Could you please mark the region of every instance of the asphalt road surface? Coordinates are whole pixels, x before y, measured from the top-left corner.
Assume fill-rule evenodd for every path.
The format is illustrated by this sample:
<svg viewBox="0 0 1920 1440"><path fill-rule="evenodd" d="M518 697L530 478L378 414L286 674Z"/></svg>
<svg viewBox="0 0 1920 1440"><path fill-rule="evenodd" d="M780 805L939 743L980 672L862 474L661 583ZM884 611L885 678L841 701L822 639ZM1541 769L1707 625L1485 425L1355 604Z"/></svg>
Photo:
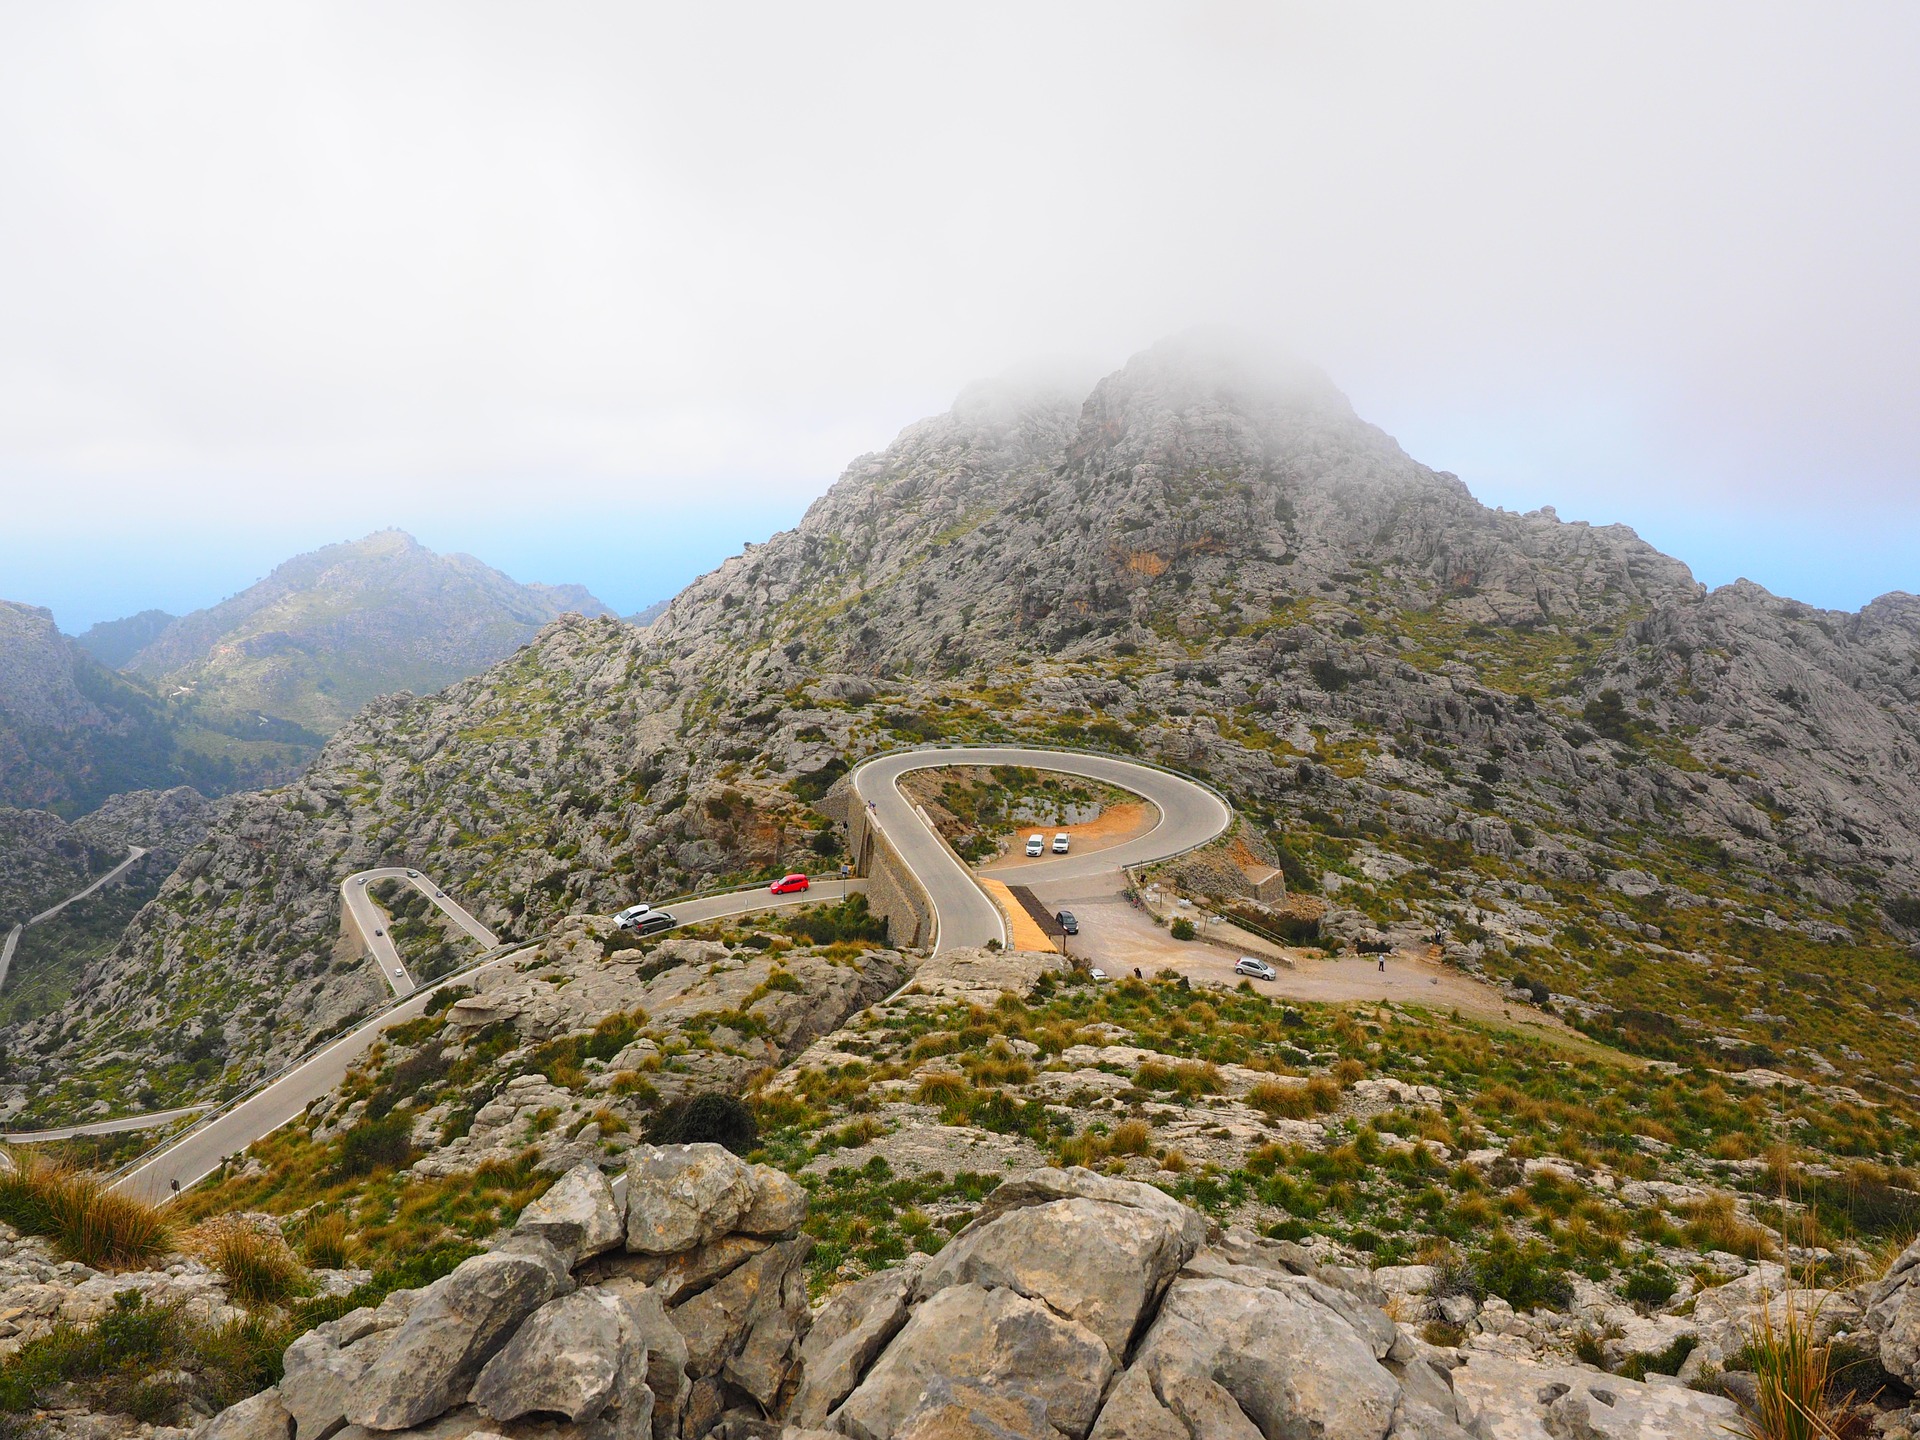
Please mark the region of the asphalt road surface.
<svg viewBox="0 0 1920 1440"><path fill-rule="evenodd" d="M351 874L341 885L342 903L397 998L411 994L418 988L391 939L389 919L367 891L371 881L390 878L405 880L452 919L463 931L487 949L500 945L498 937L457 904L446 897L440 887L419 872L405 867L381 867Z"/></svg>
<svg viewBox="0 0 1920 1440"><path fill-rule="evenodd" d="M1112 757L1013 747L951 747L889 755L864 763L853 772L855 793L926 890L935 908L936 951L1008 942L1002 917L962 863L897 787L899 778L910 771L935 767L1017 765L1095 780L1142 796L1157 808L1161 819L1153 829L1121 845L1021 866L1018 883L1033 885L1078 879L1180 854L1220 835L1232 819L1228 806L1206 788L1173 774Z"/></svg>
<svg viewBox="0 0 1920 1440"><path fill-rule="evenodd" d="M143 1161L113 1182L112 1189L158 1203L210 1174L224 1160L301 1115L308 1104L330 1092L386 1028L420 1016L434 992L451 984L470 984L478 975L519 957L526 947L518 947L473 969L433 982L319 1050L278 1078ZM775 897L762 887L671 903L669 911L680 926L808 903L830 903L864 889L865 881L818 878L812 891ZM375 877L389 872L371 871L364 874Z"/></svg>
<svg viewBox="0 0 1920 1440"><path fill-rule="evenodd" d="M175 1121L204 1112L211 1105L201 1104L174 1109L47 1130L0 1134L0 1142L17 1144L51 1142L89 1136L120 1133L162 1127Z"/></svg>
<svg viewBox="0 0 1920 1440"><path fill-rule="evenodd" d="M68 906L91 895L123 874L126 870L149 852L145 847L130 846L128 858L82 890L11 928L4 941L0 943L0 989L4 986L13 956L24 929L53 917Z"/></svg>

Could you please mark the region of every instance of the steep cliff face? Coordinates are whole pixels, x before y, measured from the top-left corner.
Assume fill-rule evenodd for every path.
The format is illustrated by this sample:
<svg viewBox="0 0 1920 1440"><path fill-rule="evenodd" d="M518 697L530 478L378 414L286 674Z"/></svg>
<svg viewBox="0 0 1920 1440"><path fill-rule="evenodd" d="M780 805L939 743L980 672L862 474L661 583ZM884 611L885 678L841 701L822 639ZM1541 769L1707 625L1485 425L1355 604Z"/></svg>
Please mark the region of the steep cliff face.
<svg viewBox="0 0 1920 1440"><path fill-rule="evenodd" d="M0 804L57 811L69 817L83 813L118 791L172 785L185 775L163 707L144 688L114 675L59 632L50 611L0 600Z"/></svg>
<svg viewBox="0 0 1920 1440"><path fill-rule="evenodd" d="M373 981L332 954L337 881L360 865L402 859L425 868L504 934L533 934L558 917L803 862L821 821L806 806L859 754L907 740L1034 738L1143 753L1208 774L1276 845L1297 888L1326 888L1364 924L1444 937L1453 959L1504 979L1521 969L1601 1030L1662 1054L1723 1043L1886 1077L1905 1058L1883 1017L1920 1014L1909 897L1920 888L1920 794L1914 774L1918 600L1892 595L1854 616L1816 612L1743 584L1712 593L1629 531L1485 509L1458 480L1415 463L1314 372L1181 342L1141 355L1082 400L986 385L853 466L799 525L696 582L647 630L567 616L510 659L433 697L380 700L340 731L298 786L240 800L65 1011L7 1042L45 1056L14 1077L41 1092L106 1048L137 1059L125 1073L171 1095L162 1058L181 1035L218 1028L232 1084L378 997Z"/></svg>

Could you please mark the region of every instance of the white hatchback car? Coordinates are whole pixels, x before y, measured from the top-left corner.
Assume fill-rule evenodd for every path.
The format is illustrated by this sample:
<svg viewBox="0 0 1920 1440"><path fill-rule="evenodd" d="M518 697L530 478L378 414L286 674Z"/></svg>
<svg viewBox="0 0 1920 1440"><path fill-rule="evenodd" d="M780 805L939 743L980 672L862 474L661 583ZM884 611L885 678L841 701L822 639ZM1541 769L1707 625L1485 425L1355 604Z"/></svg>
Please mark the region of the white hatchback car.
<svg viewBox="0 0 1920 1440"><path fill-rule="evenodd" d="M1052 845L1053 854L1068 854L1070 847L1070 836L1063 832L1054 834Z"/></svg>
<svg viewBox="0 0 1920 1440"><path fill-rule="evenodd" d="M1026 842L1025 850L1026 856L1035 858L1040 857L1045 853L1045 837L1041 834L1036 833L1029 836Z"/></svg>
<svg viewBox="0 0 1920 1440"><path fill-rule="evenodd" d="M625 908L614 916L614 922L617 928L626 929L633 927L652 910L650 904L642 903Z"/></svg>
<svg viewBox="0 0 1920 1440"><path fill-rule="evenodd" d="M1271 981L1277 980L1277 970L1272 965L1254 957L1244 956L1238 959L1234 968L1237 975Z"/></svg>

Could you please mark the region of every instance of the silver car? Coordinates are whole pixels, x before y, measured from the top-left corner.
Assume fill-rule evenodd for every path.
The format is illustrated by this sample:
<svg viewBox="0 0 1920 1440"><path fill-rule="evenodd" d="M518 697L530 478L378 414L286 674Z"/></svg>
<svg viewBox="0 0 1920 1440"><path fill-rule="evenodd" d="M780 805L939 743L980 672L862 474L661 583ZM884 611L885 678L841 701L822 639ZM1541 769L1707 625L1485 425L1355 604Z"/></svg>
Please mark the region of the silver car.
<svg viewBox="0 0 1920 1440"><path fill-rule="evenodd" d="M1234 968L1237 975L1269 981L1277 980L1277 970L1270 964L1251 956L1243 956L1238 959Z"/></svg>

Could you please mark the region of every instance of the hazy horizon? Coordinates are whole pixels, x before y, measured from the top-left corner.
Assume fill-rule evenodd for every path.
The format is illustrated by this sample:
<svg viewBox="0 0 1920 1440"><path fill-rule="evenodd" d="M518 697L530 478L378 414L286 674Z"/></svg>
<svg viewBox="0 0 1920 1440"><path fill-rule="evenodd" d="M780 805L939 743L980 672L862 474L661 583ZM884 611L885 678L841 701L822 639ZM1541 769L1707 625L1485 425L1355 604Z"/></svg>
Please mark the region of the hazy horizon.
<svg viewBox="0 0 1920 1440"><path fill-rule="evenodd" d="M12 214L0 250L0 597L49 606L67 630L153 606L178 611L219 601L291 555L392 524L526 580L583 584L626 614L793 521L844 467L979 378L1038 361L1092 378L1171 332L1227 322L1309 357L1418 461L1458 474L1485 503L1631 527L1716 586L1738 577L1843 610L1920 582L1920 281L1911 259L1920 165L1920 11L1897 4L1656 7L1139 5L657 13L592 2L547 11L431 0L408 6L183 4L0 9L0 173Z"/></svg>

